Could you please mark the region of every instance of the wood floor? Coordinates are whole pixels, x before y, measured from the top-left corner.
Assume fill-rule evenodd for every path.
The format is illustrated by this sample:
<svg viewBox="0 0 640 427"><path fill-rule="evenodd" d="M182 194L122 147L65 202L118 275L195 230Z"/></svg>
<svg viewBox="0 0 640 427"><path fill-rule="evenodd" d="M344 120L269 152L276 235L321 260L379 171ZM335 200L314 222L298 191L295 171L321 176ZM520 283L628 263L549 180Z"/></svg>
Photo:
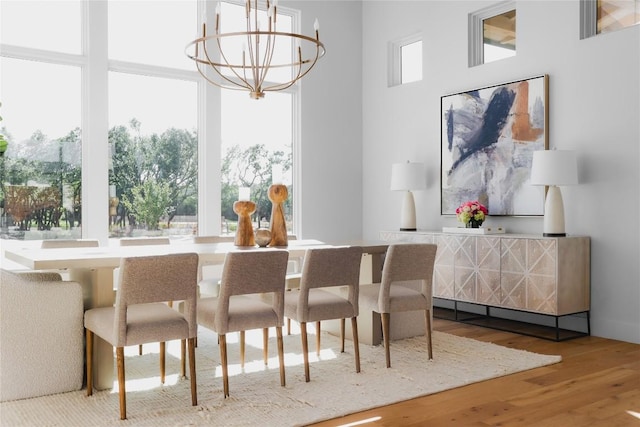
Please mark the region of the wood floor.
<svg viewBox="0 0 640 427"><path fill-rule="evenodd" d="M314 427L351 426L377 427L382 426L519 426L588 427L640 426L640 345L594 337L584 337L562 342L556 342L439 319L434 320L434 329L453 334L491 342L508 347L546 354L559 354L564 359L561 363L479 383L347 416L313 425ZM393 361L393 342L391 352Z"/></svg>

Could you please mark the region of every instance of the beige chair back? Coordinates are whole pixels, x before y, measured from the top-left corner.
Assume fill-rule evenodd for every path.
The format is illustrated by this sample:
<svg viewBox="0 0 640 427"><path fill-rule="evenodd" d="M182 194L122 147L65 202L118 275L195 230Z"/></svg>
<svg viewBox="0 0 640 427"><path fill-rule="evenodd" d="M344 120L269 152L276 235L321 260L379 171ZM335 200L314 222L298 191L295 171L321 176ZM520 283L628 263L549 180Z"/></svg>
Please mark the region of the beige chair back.
<svg viewBox="0 0 640 427"><path fill-rule="evenodd" d="M189 338L195 338L197 333L197 309L196 305L197 293L197 277L198 255L193 253L156 256L123 258L120 265L120 287L116 295L115 314L115 324L117 332L117 338L116 347L127 345L127 308L129 305L185 300L184 315L189 324ZM160 330L160 335L158 341L165 341Z"/></svg>
<svg viewBox="0 0 640 427"><path fill-rule="evenodd" d="M389 295L391 286L395 284L403 284L401 283L421 281L421 294L425 297L428 302L432 302L432 284L434 267L437 245L433 244L394 244L389 246L386 255L383 267L380 290L378 299L379 313L387 313L391 312ZM402 307L395 307L393 311L403 311Z"/></svg>
<svg viewBox="0 0 640 427"><path fill-rule="evenodd" d="M119 240L119 246L133 246L156 245L161 245L170 244L170 239L167 237L142 237L138 238L123 238Z"/></svg>
<svg viewBox="0 0 640 427"><path fill-rule="evenodd" d="M352 313L342 313L334 318L354 317L358 315L358 299L360 268L362 256L362 248L357 246L344 247L308 249L305 255L300 283L300 289L297 308L297 320L301 322L313 321L319 319L309 319L309 294L312 289L316 288L339 287L346 286L348 290L347 300L353 309Z"/></svg>
<svg viewBox="0 0 640 427"><path fill-rule="evenodd" d="M242 295L271 293L273 310L277 318L276 326L282 326L284 322L284 303L285 279L288 257L288 252L284 250L270 249L265 249L258 251L246 251L231 252L226 255L222 275L220 293L218 299L218 306L215 319L216 331L220 334L235 331L251 329L243 326L238 327L238 323L250 324L250 313L246 313L246 319L240 319L229 316L230 302L232 297Z"/></svg>
<svg viewBox="0 0 640 427"><path fill-rule="evenodd" d="M95 239L52 239L50 240L43 240L41 246L42 249L67 248L96 247L99 247L99 241Z"/></svg>

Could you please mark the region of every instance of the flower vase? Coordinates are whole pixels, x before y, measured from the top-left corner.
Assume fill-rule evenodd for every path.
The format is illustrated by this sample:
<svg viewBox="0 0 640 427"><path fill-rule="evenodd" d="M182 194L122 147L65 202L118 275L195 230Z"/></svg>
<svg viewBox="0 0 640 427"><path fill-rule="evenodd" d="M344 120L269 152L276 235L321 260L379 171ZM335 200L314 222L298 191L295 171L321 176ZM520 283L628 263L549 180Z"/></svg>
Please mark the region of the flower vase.
<svg viewBox="0 0 640 427"><path fill-rule="evenodd" d="M480 228L482 221L474 220L476 219L471 219L466 223L466 227L464 228Z"/></svg>

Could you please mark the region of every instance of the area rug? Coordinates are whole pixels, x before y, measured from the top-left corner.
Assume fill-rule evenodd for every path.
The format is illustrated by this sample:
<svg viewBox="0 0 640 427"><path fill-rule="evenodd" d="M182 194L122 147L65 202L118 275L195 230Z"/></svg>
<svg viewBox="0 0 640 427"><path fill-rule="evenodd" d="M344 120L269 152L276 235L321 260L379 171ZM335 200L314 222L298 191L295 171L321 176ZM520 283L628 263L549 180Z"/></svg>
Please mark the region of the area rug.
<svg viewBox="0 0 640 427"><path fill-rule="evenodd" d="M216 335L200 327L197 363L198 406L190 406L189 380L179 378L179 343L168 343L167 374L165 385L160 385L157 345L144 345L145 354L137 356L137 348L126 348L127 420L119 421L118 394L112 390L95 392L93 396L87 397L84 390L0 404L0 425L5 426L188 426L195 425L218 426L300 426L469 384L559 362L560 356L535 354L439 332L433 334L434 360L427 361L426 339L422 337L393 341L391 345L392 368L385 368L384 347L361 344L361 373L356 373L351 342L346 343L345 353L340 353L339 338L322 332L322 352L318 358L315 353L315 335L309 335L311 370L311 382L305 383L299 334L284 337L287 387L280 387L275 337L270 337L270 359L266 368L262 360L261 333L247 335L246 363L243 371L239 366L239 345L228 335L230 365L230 398L223 398L219 353Z"/></svg>

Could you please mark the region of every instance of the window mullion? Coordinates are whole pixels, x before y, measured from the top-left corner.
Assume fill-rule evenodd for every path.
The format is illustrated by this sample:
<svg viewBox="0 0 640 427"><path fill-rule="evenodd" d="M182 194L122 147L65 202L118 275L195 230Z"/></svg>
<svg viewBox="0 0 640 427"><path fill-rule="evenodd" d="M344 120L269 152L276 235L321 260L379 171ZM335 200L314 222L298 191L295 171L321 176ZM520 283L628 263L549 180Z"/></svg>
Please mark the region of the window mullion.
<svg viewBox="0 0 640 427"><path fill-rule="evenodd" d="M87 65L83 67L82 98L82 127L83 131L82 142L82 188L83 214L82 229L83 237L97 238L103 246L108 243L108 164L105 160L108 156L108 85L107 2L97 1L83 2L83 52L87 59Z"/></svg>

